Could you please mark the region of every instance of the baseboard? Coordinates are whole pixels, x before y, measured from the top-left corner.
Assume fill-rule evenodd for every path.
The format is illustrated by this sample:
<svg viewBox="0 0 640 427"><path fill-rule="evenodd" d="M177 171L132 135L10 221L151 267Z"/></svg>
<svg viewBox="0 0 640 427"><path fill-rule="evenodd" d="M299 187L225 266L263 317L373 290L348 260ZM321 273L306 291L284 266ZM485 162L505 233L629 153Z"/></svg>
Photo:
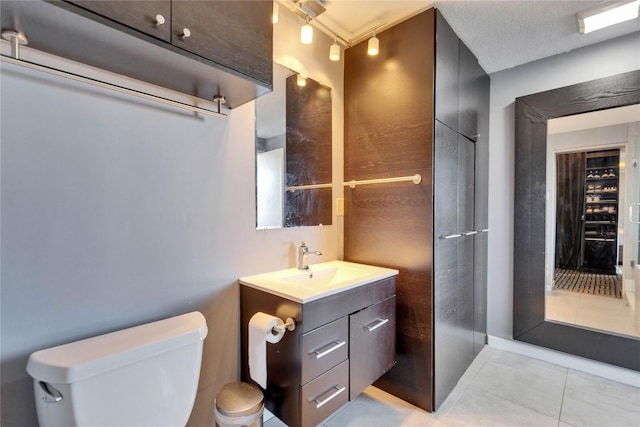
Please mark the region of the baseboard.
<svg viewBox="0 0 640 427"><path fill-rule="evenodd" d="M488 335L488 345L498 349L508 351L544 361L568 368L605 378L636 387L640 388L640 372L596 361L591 360L522 342Z"/></svg>

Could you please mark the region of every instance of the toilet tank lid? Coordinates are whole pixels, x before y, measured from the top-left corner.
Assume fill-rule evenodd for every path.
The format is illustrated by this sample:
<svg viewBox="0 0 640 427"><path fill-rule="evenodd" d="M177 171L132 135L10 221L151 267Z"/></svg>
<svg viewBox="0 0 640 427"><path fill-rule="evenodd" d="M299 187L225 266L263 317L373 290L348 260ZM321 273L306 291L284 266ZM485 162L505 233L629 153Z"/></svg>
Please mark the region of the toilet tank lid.
<svg viewBox="0 0 640 427"><path fill-rule="evenodd" d="M172 350L204 340L208 332L205 318L199 311L186 314L66 344L38 351L31 354L27 364L27 372L36 380L60 384L67 384L112 370Z"/></svg>

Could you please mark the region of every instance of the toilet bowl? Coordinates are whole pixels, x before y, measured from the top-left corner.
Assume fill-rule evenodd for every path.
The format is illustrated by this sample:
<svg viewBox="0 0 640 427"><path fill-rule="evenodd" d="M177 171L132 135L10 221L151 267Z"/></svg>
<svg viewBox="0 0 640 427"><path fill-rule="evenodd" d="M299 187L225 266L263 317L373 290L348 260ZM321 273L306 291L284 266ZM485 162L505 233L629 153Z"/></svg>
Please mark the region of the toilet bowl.
<svg viewBox="0 0 640 427"><path fill-rule="evenodd" d="M37 415L40 426L184 426L188 421L196 396L202 356L203 341L207 334L205 317L199 311L182 315L31 353L26 370L33 377Z"/></svg>

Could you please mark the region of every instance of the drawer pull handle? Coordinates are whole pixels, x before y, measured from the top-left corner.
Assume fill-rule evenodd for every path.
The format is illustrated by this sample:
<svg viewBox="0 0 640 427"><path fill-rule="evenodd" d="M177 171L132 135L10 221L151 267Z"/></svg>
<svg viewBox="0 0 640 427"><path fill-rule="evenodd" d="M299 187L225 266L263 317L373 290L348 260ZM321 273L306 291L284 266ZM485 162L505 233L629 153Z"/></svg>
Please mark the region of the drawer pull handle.
<svg viewBox="0 0 640 427"><path fill-rule="evenodd" d="M330 389L326 391L335 390L333 393L326 398L322 400L319 400L320 395L312 401L316 402L316 408L318 409L333 399L346 390L346 387L341 387L335 386Z"/></svg>
<svg viewBox="0 0 640 427"><path fill-rule="evenodd" d="M475 230L474 231L470 231L462 232L461 234L464 236L468 236L478 234L479 231Z"/></svg>
<svg viewBox="0 0 640 427"><path fill-rule="evenodd" d="M389 322L388 318L384 319L379 319L363 327L369 332L371 332Z"/></svg>
<svg viewBox="0 0 640 427"><path fill-rule="evenodd" d="M319 359L336 350L346 345L346 341L333 341L327 345L311 352L308 354L315 354L316 359Z"/></svg>
<svg viewBox="0 0 640 427"><path fill-rule="evenodd" d="M459 234L454 234L444 235L440 236L440 239L451 239L460 237L463 235L458 233Z"/></svg>

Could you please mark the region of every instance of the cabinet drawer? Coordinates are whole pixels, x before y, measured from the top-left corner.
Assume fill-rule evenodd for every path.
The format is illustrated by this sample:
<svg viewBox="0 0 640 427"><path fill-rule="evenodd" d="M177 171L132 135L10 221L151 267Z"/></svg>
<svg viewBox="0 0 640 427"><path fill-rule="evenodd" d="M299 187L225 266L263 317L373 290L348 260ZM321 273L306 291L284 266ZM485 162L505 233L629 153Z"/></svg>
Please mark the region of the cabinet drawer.
<svg viewBox="0 0 640 427"><path fill-rule="evenodd" d="M394 296L350 316L350 359L351 363L350 376L350 400L354 399L366 388L393 366L395 362L396 298Z"/></svg>
<svg viewBox="0 0 640 427"><path fill-rule="evenodd" d="M342 406L348 402L349 376L349 361L347 360L339 365L302 387L302 409L302 426L315 426Z"/></svg>
<svg viewBox="0 0 640 427"><path fill-rule="evenodd" d="M331 323L316 329L307 333L302 336L302 351L301 355L302 369L301 383L305 384L319 375L327 371L342 362L348 358L349 337L348 328L348 318L346 316Z"/></svg>

